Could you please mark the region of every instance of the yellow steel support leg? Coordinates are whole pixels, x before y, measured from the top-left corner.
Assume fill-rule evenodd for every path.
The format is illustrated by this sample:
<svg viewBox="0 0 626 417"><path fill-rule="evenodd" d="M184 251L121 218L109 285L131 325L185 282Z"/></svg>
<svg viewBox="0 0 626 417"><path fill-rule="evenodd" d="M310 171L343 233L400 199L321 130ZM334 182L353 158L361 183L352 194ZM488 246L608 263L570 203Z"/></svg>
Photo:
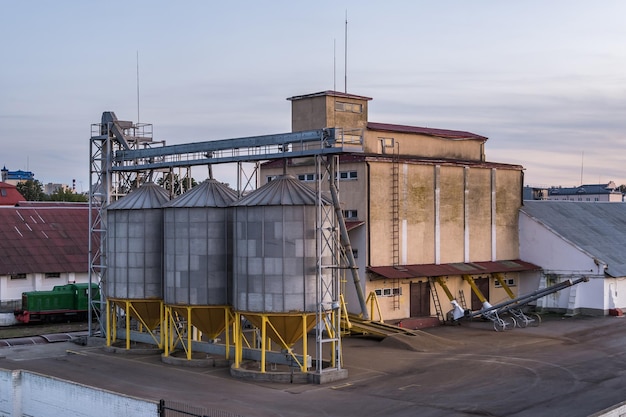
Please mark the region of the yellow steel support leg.
<svg viewBox="0 0 626 417"><path fill-rule="evenodd" d="M467 275L463 275L463 279L469 284L472 290L476 295L482 304L483 304L487 301L486 299L480 290L476 285L474 281L471 276Z"/></svg>
<svg viewBox="0 0 626 417"><path fill-rule="evenodd" d="M126 330L126 349L130 351L130 310L129 301L125 301L125 313L126 313L125 317L126 321L125 320Z"/></svg>
<svg viewBox="0 0 626 417"><path fill-rule="evenodd" d="M515 299L515 295L514 294L510 288L506 283L505 281L502 273L494 273L493 275L497 280L503 288L504 288L508 295L511 299Z"/></svg>
<svg viewBox="0 0 626 417"><path fill-rule="evenodd" d="M382 311L378 302L378 300L375 292L370 292L367 299L370 303L370 320L374 321L373 320L374 314L374 307L376 307L376 311L378 312L379 322L382 323L384 322Z"/></svg>
<svg viewBox="0 0 626 417"><path fill-rule="evenodd" d="M169 356L171 339L169 335L169 331L171 320L171 311L170 307L166 306L165 309L165 325L163 330L164 334L165 343L164 350L164 356L167 357Z"/></svg>
<svg viewBox="0 0 626 417"><path fill-rule="evenodd" d="M107 298L106 303L106 346L111 346L111 327L112 317L110 317L111 315L110 302Z"/></svg>
<svg viewBox="0 0 626 417"><path fill-rule="evenodd" d="M225 354L225 358L228 360L230 357L230 337L229 333L230 331L229 314L229 310L228 308L224 308L225 318L225 343L226 347ZM233 326L233 333L235 331Z"/></svg>
<svg viewBox="0 0 626 417"><path fill-rule="evenodd" d="M266 370L266 344L267 317L264 315L262 315L261 338L261 368L260 372L265 374Z"/></svg>
<svg viewBox="0 0 626 417"><path fill-rule="evenodd" d="M187 313L187 360L191 360L192 356L192 350L191 352L192 346L191 347L192 336L192 326L191 311L191 307L186 307Z"/></svg>
<svg viewBox="0 0 626 417"><path fill-rule="evenodd" d="M451 301L455 300L455 299L446 284L443 278L441 277L436 277L436 282L441 286L449 300Z"/></svg>
<svg viewBox="0 0 626 417"><path fill-rule="evenodd" d="M241 317L239 312L235 312L235 319L233 325L233 330L235 341L235 368L239 368L241 363L242 355L242 348L243 338L241 326Z"/></svg>
<svg viewBox="0 0 626 417"><path fill-rule="evenodd" d="M301 372L306 372L307 370L307 359L306 361L308 349L307 342L308 344L307 337L307 317L304 313L302 316L302 330L303 360L301 366Z"/></svg>
<svg viewBox="0 0 626 417"><path fill-rule="evenodd" d="M160 336L160 340L159 349L163 349L165 341L165 335L163 329L164 324L165 326L165 307L163 302L158 303L160 307L159 311L160 317L162 321L160 323L161 331L159 332Z"/></svg>

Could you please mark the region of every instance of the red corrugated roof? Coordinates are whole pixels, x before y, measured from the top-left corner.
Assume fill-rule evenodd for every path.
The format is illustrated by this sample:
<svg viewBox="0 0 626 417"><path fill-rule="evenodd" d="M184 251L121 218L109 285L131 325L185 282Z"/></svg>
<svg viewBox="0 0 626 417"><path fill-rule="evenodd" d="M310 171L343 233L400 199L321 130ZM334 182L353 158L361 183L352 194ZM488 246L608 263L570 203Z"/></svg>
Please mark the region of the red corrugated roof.
<svg viewBox="0 0 626 417"><path fill-rule="evenodd" d="M428 135L451 139L469 139L486 141L487 138L470 132L422 127L390 124L382 123L368 122L366 127L370 130L384 131L404 133L411 133Z"/></svg>
<svg viewBox="0 0 626 417"><path fill-rule="evenodd" d="M4 182L0 182L0 206L14 206L20 201L26 200L17 189L15 185L9 184Z"/></svg>
<svg viewBox="0 0 626 417"><path fill-rule="evenodd" d="M87 272L89 268L88 244L89 240L89 212L88 207L36 207L0 207L0 274L5 275L22 273L75 272ZM94 240L94 248L99 248L99 242Z"/></svg>
<svg viewBox="0 0 626 417"><path fill-rule="evenodd" d="M456 275L474 275L496 273L516 272L536 270L542 269L538 266L521 260L504 260L504 261L461 263L434 264L403 265L398 267L390 266L385 266L369 267L368 270L375 273L382 279L396 279L445 276Z"/></svg>

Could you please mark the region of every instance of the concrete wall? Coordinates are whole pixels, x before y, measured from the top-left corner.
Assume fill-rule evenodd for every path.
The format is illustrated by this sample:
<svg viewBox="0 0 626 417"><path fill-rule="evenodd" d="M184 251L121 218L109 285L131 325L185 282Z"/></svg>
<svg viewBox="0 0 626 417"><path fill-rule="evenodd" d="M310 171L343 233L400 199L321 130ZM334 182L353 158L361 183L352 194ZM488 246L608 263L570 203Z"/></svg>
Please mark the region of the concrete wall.
<svg viewBox="0 0 626 417"><path fill-rule="evenodd" d="M420 264L470 262L515 259L519 258L518 241L518 213L521 202L521 172L516 169L494 169L479 166L439 165L408 162L399 165L399 213L400 223L406 223L406 227L400 227L400 252L408 254L406 259L400 259L400 264ZM368 222L370 237L369 263L373 266L389 265L393 263L391 202L392 196L392 164L384 161L370 161L369 190L370 209Z"/></svg>
<svg viewBox="0 0 626 417"><path fill-rule="evenodd" d="M394 148L386 148L382 146L382 139L386 138L393 139L395 146L395 151L402 155L415 155L427 158L443 158L453 160L478 161L484 161L483 146L484 140L453 140L426 135L411 133L388 132L384 131L366 130L364 137L364 151L367 153L388 154L392 156Z"/></svg>
<svg viewBox="0 0 626 417"><path fill-rule="evenodd" d="M366 127L368 116L368 100L346 97L322 96L317 96L292 101L292 131L295 132L307 130L319 129L327 127L339 127L363 129ZM336 102L353 104L361 106L361 112L347 111L335 111Z"/></svg>
<svg viewBox="0 0 626 417"><path fill-rule="evenodd" d="M19 417L23 416L42 417L56 417L60 416L73 417L99 417L122 416L145 417L159 416L158 403L139 399L89 387L79 384L20 370L14 371L0 370L0 417Z"/></svg>

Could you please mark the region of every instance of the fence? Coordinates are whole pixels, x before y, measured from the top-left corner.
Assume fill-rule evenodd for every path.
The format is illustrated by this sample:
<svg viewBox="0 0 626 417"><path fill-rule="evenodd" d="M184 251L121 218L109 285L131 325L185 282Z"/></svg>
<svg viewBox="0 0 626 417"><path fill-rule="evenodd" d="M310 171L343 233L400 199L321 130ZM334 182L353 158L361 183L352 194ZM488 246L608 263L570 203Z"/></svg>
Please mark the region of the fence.
<svg viewBox="0 0 626 417"><path fill-rule="evenodd" d="M174 401L161 399L159 403L159 416L162 417L244 417L227 411L212 409L208 410L205 408L192 406Z"/></svg>

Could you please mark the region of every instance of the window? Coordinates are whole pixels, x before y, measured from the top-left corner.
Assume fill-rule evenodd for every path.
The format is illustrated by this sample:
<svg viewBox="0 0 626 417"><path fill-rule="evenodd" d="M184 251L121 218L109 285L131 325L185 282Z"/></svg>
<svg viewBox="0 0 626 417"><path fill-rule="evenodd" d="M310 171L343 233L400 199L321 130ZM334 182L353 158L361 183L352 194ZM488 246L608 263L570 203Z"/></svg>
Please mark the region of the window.
<svg viewBox="0 0 626 417"><path fill-rule="evenodd" d="M395 147L395 142L394 138L388 138L382 137L380 138L379 138L381 145L381 149L383 154L391 153L392 154Z"/></svg>
<svg viewBox="0 0 626 417"><path fill-rule="evenodd" d="M375 289L374 291L377 297L390 297L396 295L402 295L402 293L401 288L381 288L379 289Z"/></svg>
<svg viewBox="0 0 626 417"><path fill-rule="evenodd" d="M273 176L267 176L267 183L268 183L277 178L277 176L275 175L271 175Z"/></svg>
<svg viewBox="0 0 626 417"><path fill-rule="evenodd" d="M341 112L362 113L362 104L354 103L349 103L345 102L337 101L335 105L335 110Z"/></svg>
<svg viewBox="0 0 626 417"><path fill-rule="evenodd" d="M345 219L357 219L358 217L358 211L356 210L344 210L343 213Z"/></svg>
<svg viewBox="0 0 626 417"><path fill-rule="evenodd" d="M315 174L311 173L306 173L308 174L299 174L298 177L299 180L305 182L310 182L315 181Z"/></svg>
<svg viewBox="0 0 626 417"><path fill-rule="evenodd" d="M504 280L505 284L509 287L512 287L516 285L515 280L514 278L505 278ZM494 284L496 288L500 288L502 287L499 281L495 279Z"/></svg>
<svg viewBox="0 0 626 417"><path fill-rule="evenodd" d="M337 173L337 178L340 180L356 180L358 177L357 171L345 171Z"/></svg>
<svg viewBox="0 0 626 417"><path fill-rule="evenodd" d="M10 277L11 280L26 279L26 274L24 273L19 273L17 274L11 274Z"/></svg>
<svg viewBox="0 0 626 417"><path fill-rule="evenodd" d="M61 274L57 272L52 272L54 273L45 273L45 278L60 278Z"/></svg>
<svg viewBox="0 0 626 417"><path fill-rule="evenodd" d="M6 189L2 189L0 190L0 194L2 197L6 197L7 195L7 191Z"/></svg>
<svg viewBox="0 0 626 417"><path fill-rule="evenodd" d="M358 259L358 249L352 249L353 258L356 259Z"/></svg>

